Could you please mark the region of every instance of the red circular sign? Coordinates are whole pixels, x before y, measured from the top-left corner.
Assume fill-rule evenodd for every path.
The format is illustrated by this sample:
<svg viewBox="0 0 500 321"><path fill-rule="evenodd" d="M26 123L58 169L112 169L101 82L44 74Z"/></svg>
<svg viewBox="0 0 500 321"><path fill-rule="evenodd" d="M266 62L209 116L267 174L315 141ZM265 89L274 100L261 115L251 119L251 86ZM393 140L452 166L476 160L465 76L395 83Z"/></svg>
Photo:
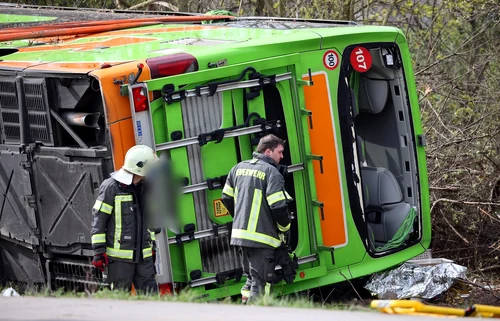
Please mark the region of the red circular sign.
<svg viewBox="0 0 500 321"><path fill-rule="evenodd" d="M366 72L371 68L372 64L372 57L370 53L366 48L360 46L356 47L355 47L350 56L350 62L354 69L359 72L362 73Z"/></svg>
<svg viewBox="0 0 500 321"><path fill-rule="evenodd" d="M337 52L333 50L327 50L324 55L323 58L323 63L326 69L333 70L338 66L339 60Z"/></svg>

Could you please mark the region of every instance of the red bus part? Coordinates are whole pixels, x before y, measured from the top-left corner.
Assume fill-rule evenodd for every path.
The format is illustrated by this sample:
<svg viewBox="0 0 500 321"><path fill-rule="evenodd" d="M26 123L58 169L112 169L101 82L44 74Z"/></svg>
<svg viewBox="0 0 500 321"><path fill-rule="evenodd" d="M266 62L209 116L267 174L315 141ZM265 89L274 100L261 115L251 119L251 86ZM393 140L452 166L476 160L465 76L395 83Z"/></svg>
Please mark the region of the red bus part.
<svg viewBox="0 0 500 321"><path fill-rule="evenodd" d="M149 106L147 93L144 87L133 87L132 90L134 105L135 110L136 112L140 112L148 110Z"/></svg>
<svg viewBox="0 0 500 321"><path fill-rule="evenodd" d="M197 71L199 67L196 58L189 54L185 53L180 53L167 56L158 57L147 59L146 62L150 68L151 74L152 79L160 78L170 76L177 75L189 72Z"/></svg>
<svg viewBox="0 0 500 321"><path fill-rule="evenodd" d="M173 285L170 283L163 283L165 284L160 284L158 285L159 291L160 296L167 295L172 295L173 293Z"/></svg>

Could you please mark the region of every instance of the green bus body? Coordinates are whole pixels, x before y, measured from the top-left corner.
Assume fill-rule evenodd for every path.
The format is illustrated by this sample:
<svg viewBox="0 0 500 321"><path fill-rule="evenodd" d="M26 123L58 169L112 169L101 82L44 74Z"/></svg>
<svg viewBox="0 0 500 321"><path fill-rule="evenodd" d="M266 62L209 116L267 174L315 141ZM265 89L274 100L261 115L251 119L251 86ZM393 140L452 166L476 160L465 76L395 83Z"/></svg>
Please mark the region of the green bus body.
<svg viewBox="0 0 500 321"><path fill-rule="evenodd" d="M185 178L187 187L226 175L238 161L249 159L261 132L179 147L160 147L217 130L242 125L251 113L256 113L270 124L280 123L275 133L287 140L284 164L301 166L286 178L286 188L293 198L292 245L298 258L311 258L300 266L293 284L277 283L274 291L281 294L293 293L368 275L397 265L422 253L429 247L431 236L429 198L423 135L411 59L405 37L399 29L391 27L361 26L350 23L326 23L272 19L236 18L230 21L210 24L162 24L64 39L54 44L20 40L2 43L0 47L0 99L2 135L0 160L14 157L16 161L2 161L2 193L8 192L8 173L29 177L18 181L33 187L31 191L12 190L0 222L0 262L4 267L4 278L32 282L81 281L80 272L68 273L57 267L68 265L89 270L91 211L99 183L120 166L126 148L147 138L151 146L170 158L176 175ZM183 234L188 240L171 241L169 247L170 265L157 267L171 269L176 287L190 287L208 301L238 294L245 278L238 278L239 261L237 250L229 246L229 234L216 232L232 220L220 204L221 188L215 187L183 194L178 200L179 209L174 218L169 218L169 241ZM144 65L136 84L147 90L149 119L134 115L131 80L138 75L138 62ZM10 259L14 243L22 244L23 258L34 252L40 254L30 264L40 270L23 277L14 267L22 261ZM72 135L53 114L64 116L66 112L99 113L96 125L67 124ZM157 60L169 67L173 60L169 56L196 61L182 73L165 76L151 62ZM43 115L44 121L38 125L46 135L39 139L30 118L23 125L21 109L24 105L28 115ZM30 108L31 95L27 83L47 92L39 95L40 109ZM197 86L211 93L169 101L177 91L196 92ZM10 116L15 108L9 105L12 89L16 90L18 124L15 131ZM11 198L33 197L21 210L12 204ZM10 219L16 215L26 217L19 232ZM25 103L19 103L21 93L16 78L23 78ZM189 239L195 232L212 231L211 236ZM195 286L196 281L215 277L217 282ZM366 71L361 72L352 65L358 62L368 64ZM245 87L253 78L261 81L260 85ZM17 159L33 165L21 168ZM222 91L223 83L237 87ZM391 246L395 233L401 237ZM30 135L21 135L28 126ZM51 197L54 201L50 207L46 204Z"/></svg>

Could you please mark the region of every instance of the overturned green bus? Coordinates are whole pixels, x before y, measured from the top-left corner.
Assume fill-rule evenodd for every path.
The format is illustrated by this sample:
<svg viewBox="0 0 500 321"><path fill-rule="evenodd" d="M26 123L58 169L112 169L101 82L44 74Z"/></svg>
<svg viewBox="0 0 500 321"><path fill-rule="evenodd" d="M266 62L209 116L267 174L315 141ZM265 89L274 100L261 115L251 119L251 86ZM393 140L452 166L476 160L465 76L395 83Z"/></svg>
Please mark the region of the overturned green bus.
<svg viewBox="0 0 500 321"><path fill-rule="evenodd" d="M250 17L227 17L202 25L203 15L186 15L179 21L162 18L133 26L134 19L111 25L99 20L78 25L44 25L44 29L6 28L0 31L0 121L1 131L0 154L0 277L4 280L45 283L51 286L84 286L104 284L101 273L91 268L91 211L100 183L122 165L124 152L134 144L147 144L170 160L176 174L184 179L176 217L165 217L165 226L158 234L157 280L163 292L189 287L208 300L237 295L245 279L236 250L229 245L230 216L221 201L221 188L232 165L249 158L260 137L271 132L288 141L283 162L289 167L285 187L294 200L290 205L293 216L291 242L300 266L293 284L278 283L274 291L285 294L332 284L390 268L425 252L432 238L423 134L410 55L405 37L397 27L361 26L352 22Z"/></svg>

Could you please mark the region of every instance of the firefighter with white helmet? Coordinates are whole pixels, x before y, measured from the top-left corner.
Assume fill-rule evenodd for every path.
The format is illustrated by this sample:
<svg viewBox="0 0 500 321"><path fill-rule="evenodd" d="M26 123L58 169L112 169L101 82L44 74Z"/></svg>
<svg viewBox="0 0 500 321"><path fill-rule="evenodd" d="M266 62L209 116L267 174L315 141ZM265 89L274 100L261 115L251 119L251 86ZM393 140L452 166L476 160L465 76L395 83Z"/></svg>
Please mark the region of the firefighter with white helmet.
<svg viewBox="0 0 500 321"><path fill-rule="evenodd" d="M153 242L151 234L146 225L144 216L145 208L143 180L158 158L150 147L143 145L136 145L129 149L125 156L123 168L111 174L111 177L102 182L97 199L93 208L92 233L92 245L94 252L93 266L102 270L108 266L108 283L113 284L113 288L130 289L133 284L137 290L147 292L157 292L157 285L155 281L155 275L152 246Z"/></svg>

